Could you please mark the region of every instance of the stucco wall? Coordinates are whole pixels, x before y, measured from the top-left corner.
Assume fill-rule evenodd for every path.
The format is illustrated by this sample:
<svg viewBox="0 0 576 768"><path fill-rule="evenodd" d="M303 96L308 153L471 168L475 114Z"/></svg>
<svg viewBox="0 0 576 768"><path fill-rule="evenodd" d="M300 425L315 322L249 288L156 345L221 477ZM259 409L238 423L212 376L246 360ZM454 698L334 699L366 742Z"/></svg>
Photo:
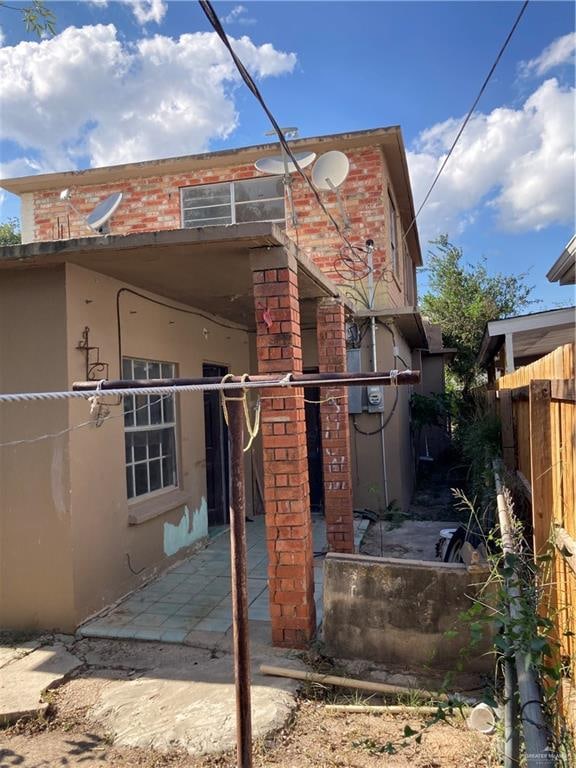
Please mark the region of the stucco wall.
<svg viewBox="0 0 576 768"><path fill-rule="evenodd" d="M27 445L0 448L0 627L74 629L81 621L188 553L206 534L206 498L203 396L191 393L179 396L178 413L179 490L161 492L145 501L127 502L122 408L107 397L113 418L99 427L92 425L75 429L62 436ZM64 269L3 272L0 283L0 392L62 390L86 378L84 355L76 348L86 326L90 327L90 344L100 348L100 359L110 364L110 377L118 376L118 334L116 316L116 296L123 283L71 264ZM123 293L120 304L123 355L176 363L179 376L201 377L203 362L220 363L238 374L249 370L255 340L246 331L218 326L209 320L153 304L145 299ZM83 400L0 406L0 443L62 431L91 420L88 404ZM247 510L252 511L252 462L246 458ZM154 515L134 526L128 519Z"/></svg>
<svg viewBox="0 0 576 768"><path fill-rule="evenodd" d="M413 463L410 432L409 403L412 386L388 387L384 390L384 419L386 423L384 430L384 448L386 472L386 483L384 479L382 445L379 414L363 414L351 417L352 471L354 491L354 507L381 511L393 501L404 511L410 503L413 487ZM379 324L376 333L378 370L390 370L396 367L404 369L404 362L394 358L393 337ZM396 328L392 327L399 354L408 368L412 365L409 346ZM371 370L370 334L366 333L362 349L363 370ZM367 436L361 432L375 433ZM388 492L386 500L386 484Z"/></svg>
<svg viewBox="0 0 576 768"><path fill-rule="evenodd" d="M477 567L469 571L464 565L348 555L328 554L324 568L324 608L323 631L328 653L334 657L372 660L383 664L415 669L454 670L461 650L469 648L470 638L467 621L460 615L471 607L473 598L478 596L488 576L489 570ZM482 643L472 649L466 660L466 671L471 672L489 671L493 665L490 636L487 632Z"/></svg>
<svg viewBox="0 0 576 768"><path fill-rule="evenodd" d="M68 437L64 435L27 444L0 448L0 627L29 628L70 627L70 620L74 613L74 595L72 575L72 533L68 462ZM66 298L64 269L2 272L0 283L0 392L59 390L67 388L67 346L63 343L66 333ZM23 440L66 430L69 425L68 404L64 401L0 404L0 443Z"/></svg>
<svg viewBox="0 0 576 768"><path fill-rule="evenodd" d="M153 573L189 553L191 547L205 535L206 517L206 497L203 396L199 393L180 394L177 408L179 468L179 492L164 491L144 501L127 501L125 475L123 418L115 418L98 428L92 427L70 433L70 471L75 583L78 621L107 604ZM123 293L120 300L122 355L176 363L179 377L202 377L202 363L207 362L222 364L238 374L250 368L250 336L242 330L223 328L205 319L154 304L143 298ZM66 293L68 322L68 376L70 381L85 379L83 356L74 349L85 326L90 327L90 343L99 346L101 359L110 363L111 377L118 373L118 338L116 316L116 295L122 284L112 279L70 264L67 269ZM70 404L70 423L86 421L88 408L85 403L73 400ZM129 518L161 509L166 511L136 525L129 525ZM246 476L248 510L251 509L251 467L247 459ZM112 415L120 416L122 407L111 405ZM138 577L131 572L127 555L133 570L145 569ZM171 306L193 309L170 301Z"/></svg>

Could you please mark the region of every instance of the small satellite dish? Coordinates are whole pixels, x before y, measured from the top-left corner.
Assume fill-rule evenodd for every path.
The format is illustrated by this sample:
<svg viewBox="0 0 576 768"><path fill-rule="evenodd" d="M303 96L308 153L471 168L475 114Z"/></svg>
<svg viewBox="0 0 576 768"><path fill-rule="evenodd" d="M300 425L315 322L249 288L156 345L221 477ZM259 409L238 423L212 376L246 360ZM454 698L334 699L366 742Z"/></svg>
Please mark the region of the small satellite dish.
<svg viewBox="0 0 576 768"><path fill-rule="evenodd" d="M69 206L82 221L82 223L92 231L101 234L108 232L107 223L122 201L123 193L121 192L114 193L98 204L94 210L86 217L75 207L71 200L73 196L72 190L67 188L61 191L59 197L61 201L66 201Z"/></svg>
<svg viewBox="0 0 576 768"><path fill-rule="evenodd" d="M95 231L99 232L103 232L106 224L121 203L123 195L121 191L108 196L104 201L97 205L95 209L86 217L86 224Z"/></svg>
<svg viewBox="0 0 576 768"><path fill-rule="evenodd" d="M295 164L288 158L285 159L282 155L262 158L255 162L255 166L258 171L272 175L287 173L293 173L296 169ZM316 157L316 154L312 152L310 153L303 152L293 155L301 168L304 168L310 165Z"/></svg>
<svg viewBox="0 0 576 768"><path fill-rule="evenodd" d="M346 155L339 151L329 151L319 157L312 171L312 182L317 189L323 191L335 190L343 184L347 177L349 172L349 161Z"/></svg>
<svg viewBox="0 0 576 768"><path fill-rule="evenodd" d="M339 151L329 151L319 157L312 171L312 182L318 191L330 191L335 192L339 209L344 223L345 229L350 229L350 222L343 203L339 189L346 179L349 173L349 161L347 156L343 153Z"/></svg>

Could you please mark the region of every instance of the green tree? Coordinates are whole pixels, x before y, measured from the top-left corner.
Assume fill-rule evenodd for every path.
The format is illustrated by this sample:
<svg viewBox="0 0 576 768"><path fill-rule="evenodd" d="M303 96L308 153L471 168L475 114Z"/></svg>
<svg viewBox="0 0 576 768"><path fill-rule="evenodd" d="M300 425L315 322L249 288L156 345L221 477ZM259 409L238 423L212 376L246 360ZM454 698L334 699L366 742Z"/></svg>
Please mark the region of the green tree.
<svg viewBox="0 0 576 768"><path fill-rule="evenodd" d="M47 8L42 0L33 0L29 3L24 3L19 6L15 6L0 0L0 9L12 10L21 14L23 22L27 31L32 32L39 37L46 35L55 35L55 24L56 20L53 12Z"/></svg>
<svg viewBox="0 0 576 768"><path fill-rule="evenodd" d="M474 265L463 263L463 251L449 241L446 234L431 242L435 248L430 254L430 260L427 269L429 276L428 292L423 296L421 304L423 312L433 322L441 325L444 345L458 350L448 368L457 388L466 393L477 380L479 375L476 359L487 322L520 313L525 307L536 302L529 300L532 288L526 284L526 274L512 275L497 274L489 276L485 259Z"/></svg>
<svg viewBox="0 0 576 768"><path fill-rule="evenodd" d="M21 235L19 230L18 219L12 218L0 224L0 244L1 246L20 244L21 242Z"/></svg>

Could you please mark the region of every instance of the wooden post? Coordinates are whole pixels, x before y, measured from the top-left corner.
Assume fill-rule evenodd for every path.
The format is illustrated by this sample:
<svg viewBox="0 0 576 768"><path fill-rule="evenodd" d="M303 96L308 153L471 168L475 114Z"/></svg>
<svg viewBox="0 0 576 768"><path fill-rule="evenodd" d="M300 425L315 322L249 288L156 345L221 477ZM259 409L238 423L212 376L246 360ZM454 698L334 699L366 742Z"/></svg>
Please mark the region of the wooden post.
<svg viewBox="0 0 576 768"><path fill-rule="evenodd" d="M532 516L534 537L533 542L535 556L543 553L551 534L553 495L553 483L551 433L551 386L549 380L531 380L529 387L529 399L531 474L532 502Z"/></svg>
<svg viewBox="0 0 576 768"><path fill-rule="evenodd" d="M500 404L500 414L502 438L502 448L504 464L511 471L516 471L515 443L513 413L512 395L511 390L503 389L498 392Z"/></svg>
<svg viewBox="0 0 576 768"><path fill-rule="evenodd" d="M252 768L252 744L249 637L247 584L247 566L246 543L243 434L244 416L240 390L226 402L228 413L228 422L230 437L231 471L231 495L230 518L232 598L233 618L233 645L236 695L237 749L238 768Z"/></svg>

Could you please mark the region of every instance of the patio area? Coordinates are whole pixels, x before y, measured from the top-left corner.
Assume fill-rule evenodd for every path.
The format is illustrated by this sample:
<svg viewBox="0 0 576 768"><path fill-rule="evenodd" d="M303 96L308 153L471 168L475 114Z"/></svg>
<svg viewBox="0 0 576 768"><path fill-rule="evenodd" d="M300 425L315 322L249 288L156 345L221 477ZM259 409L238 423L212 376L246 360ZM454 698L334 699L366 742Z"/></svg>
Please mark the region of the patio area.
<svg viewBox="0 0 576 768"><path fill-rule="evenodd" d="M83 637L96 637L149 640L177 643L193 643L200 633L214 633L214 641L230 633L232 625L230 541L228 528L209 541L207 547L133 593L110 610L81 626L77 633ZM267 554L264 515L247 523L249 617L251 632L263 639L270 637L270 621L267 579ZM324 517L313 517L314 550L317 555L314 560L315 597L318 625L322 616L323 554L326 549L326 535Z"/></svg>

